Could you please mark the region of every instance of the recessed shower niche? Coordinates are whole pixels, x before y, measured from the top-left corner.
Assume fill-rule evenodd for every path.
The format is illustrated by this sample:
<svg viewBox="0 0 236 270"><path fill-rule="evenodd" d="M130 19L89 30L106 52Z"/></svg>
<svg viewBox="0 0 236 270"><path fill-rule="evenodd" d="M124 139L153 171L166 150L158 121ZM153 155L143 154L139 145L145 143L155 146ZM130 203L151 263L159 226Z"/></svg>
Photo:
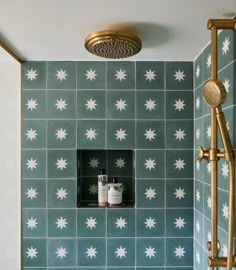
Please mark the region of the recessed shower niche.
<svg viewBox="0 0 236 270"><path fill-rule="evenodd" d="M77 189L77 207L94 207L98 206L98 176L100 173L101 169L105 169L106 173L108 176L108 182L112 182L112 178L115 177L117 178L119 182L123 184L123 202L122 207L126 207L134 206L135 196L134 192L135 188L134 165L134 150L77 150L77 155L78 169L77 176L78 180Z"/></svg>

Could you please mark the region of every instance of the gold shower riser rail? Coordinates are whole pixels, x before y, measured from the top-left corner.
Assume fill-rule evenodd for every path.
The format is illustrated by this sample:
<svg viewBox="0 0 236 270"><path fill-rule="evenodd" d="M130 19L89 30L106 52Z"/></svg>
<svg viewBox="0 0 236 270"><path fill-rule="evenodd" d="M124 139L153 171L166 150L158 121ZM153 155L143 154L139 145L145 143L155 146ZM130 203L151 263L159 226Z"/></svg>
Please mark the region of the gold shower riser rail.
<svg viewBox="0 0 236 270"><path fill-rule="evenodd" d="M214 258L208 257L208 266L211 267L227 267L227 257L220 257ZM236 256L233 256L232 259L232 267L236 267Z"/></svg>

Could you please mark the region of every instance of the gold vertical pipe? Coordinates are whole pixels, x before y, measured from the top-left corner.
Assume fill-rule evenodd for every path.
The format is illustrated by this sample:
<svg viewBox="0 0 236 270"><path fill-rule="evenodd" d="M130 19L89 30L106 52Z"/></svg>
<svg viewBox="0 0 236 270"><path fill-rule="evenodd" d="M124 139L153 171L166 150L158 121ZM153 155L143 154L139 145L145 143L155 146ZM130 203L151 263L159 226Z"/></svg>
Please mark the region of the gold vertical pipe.
<svg viewBox="0 0 236 270"><path fill-rule="evenodd" d="M216 80L217 78L217 29L216 27L212 27L211 30L211 78L212 80Z"/></svg>

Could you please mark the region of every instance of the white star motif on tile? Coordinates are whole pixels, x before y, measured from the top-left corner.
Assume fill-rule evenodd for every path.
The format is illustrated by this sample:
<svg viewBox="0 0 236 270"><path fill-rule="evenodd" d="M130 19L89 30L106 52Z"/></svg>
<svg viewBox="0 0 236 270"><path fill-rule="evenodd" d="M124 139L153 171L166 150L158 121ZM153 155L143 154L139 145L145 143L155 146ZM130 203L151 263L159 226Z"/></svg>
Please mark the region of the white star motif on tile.
<svg viewBox="0 0 236 270"><path fill-rule="evenodd" d="M224 78L226 79L223 81L223 84L227 93L229 93L230 84L229 83L229 79Z"/></svg>
<svg viewBox="0 0 236 270"><path fill-rule="evenodd" d="M28 247L26 253L28 258L33 259L33 258L37 258L37 253L38 255L37 249L31 246L29 249Z"/></svg>
<svg viewBox="0 0 236 270"><path fill-rule="evenodd" d="M146 195L146 199L152 200L150 199L156 198L156 194L158 194L154 191L156 190L151 188L151 186L148 190L147 188L146 191L144 194Z"/></svg>
<svg viewBox="0 0 236 270"><path fill-rule="evenodd" d="M96 228L96 224L97 224L96 218L90 217L91 218L87 218L85 224L86 222L87 228L93 229L94 228Z"/></svg>
<svg viewBox="0 0 236 270"><path fill-rule="evenodd" d="M210 140L211 136L211 127L210 124L207 128L207 133L206 131L207 135L207 136Z"/></svg>
<svg viewBox="0 0 236 270"><path fill-rule="evenodd" d="M87 70L85 75L87 80L90 80L91 81L96 79L97 73L96 75L96 70L89 69L91 70Z"/></svg>
<svg viewBox="0 0 236 270"><path fill-rule="evenodd" d="M223 257L227 257L228 250L226 244L223 244L222 249Z"/></svg>
<svg viewBox="0 0 236 270"><path fill-rule="evenodd" d="M95 129L89 128L91 129L87 129L85 135L87 140L88 138L91 142L93 139L96 139L96 136L99 134L96 133L96 129Z"/></svg>
<svg viewBox="0 0 236 270"><path fill-rule="evenodd" d="M228 132L230 129L229 122L227 120L226 125Z"/></svg>
<svg viewBox="0 0 236 270"><path fill-rule="evenodd" d="M211 55L209 54L207 58L207 68L210 68L211 64Z"/></svg>
<svg viewBox="0 0 236 270"><path fill-rule="evenodd" d="M200 255L198 251L196 253L196 260L199 265L200 263Z"/></svg>
<svg viewBox="0 0 236 270"><path fill-rule="evenodd" d="M174 193L176 197L176 198L180 199L185 198L185 194L186 194L184 190L184 188L183 190L180 186L178 189L175 189L175 193Z"/></svg>
<svg viewBox="0 0 236 270"><path fill-rule="evenodd" d="M61 170L66 169L66 168L68 164L66 161L68 160L61 158L59 159L57 159L57 161L55 165L58 167L56 168Z"/></svg>
<svg viewBox="0 0 236 270"><path fill-rule="evenodd" d="M187 135L184 133L185 131L180 129L179 130L175 130L175 134L174 135L176 138L175 139L180 141L186 139L184 137Z"/></svg>
<svg viewBox="0 0 236 270"><path fill-rule="evenodd" d="M32 218L28 218L26 223L27 227L31 229L36 228L37 228L38 223L36 218L30 217Z"/></svg>
<svg viewBox="0 0 236 270"><path fill-rule="evenodd" d="M200 68L201 67L197 66L196 71L196 77L197 79L200 75Z"/></svg>
<svg viewBox="0 0 236 270"><path fill-rule="evenodd" d="M120 129L115 131L117 132L115 133L116 139L121 141L126 139L126 137L128 134L127 135L126 130Z"/></svg>
<svg viewBox="0 0 236 270"><path fill-rule="evenodd" d="M28 140L29 138L32 142L33 139L36 139L37 135L38 135L36 131L37 130L33 130L32 128L28 130L27 129L26 135Z"/></svg>
<svg viewBox="0 0 236 270"><path fill-rule="evenodd" d="M59 256L62 260L64 257L67 257L67 253L68 253L66 249L67 248L63 248L62 245L59 249L58 247L56 253L58 258Z"/></svg>
<svg viewBox="0 0 236 270"><path fill-rule="evenodd" d="M86 254L88 255L86 256L92 259L94 256L95 258L97 253L99 253L95 250L97 249L91 246L90 248L87 248Z"/></svg>
<svg viewBox="0 0 236 270"><path fill-rule="evenodd" d="M145 130L145 134L144 135L146 138L145 139L150 141L154 139L155 139L156 134L155 131L156 130L148 129L150 130Z"/></svg>
<svg viewBox="0 0 236 270"><path fill-rule="evenodd" d="M175 109L175 110L182 111L180 110L184 110L184 108L186 105L184 102L184 100L178 99L179 100L175 100L175 105L174 103Z"/></svg>
<svg viewBox="0 0 236 270"><path fill-rule="evenodd" d="M151 258L157 256L155 255L156 253L155 248L152 248L150 245L147 249L146 247L144 252L147 258L148 256L151 260Z"/></svg>
<svg viewBox="0 0 236 270"><path fill-rule="evenodd" d="M121 80L119 81L125 80L127 75L125 70L119 69L121 70L117 70L115 74L116 80Z"/></svg>
<svg viewBox="0 0 236 270"><path fill-rule="evenodd" d="M30 158L32 159L27 159L27 163L26 164L28 169L32 170L36 169L38 164L36 159Z"/></svg>
<svg viewBox="0 0 236 270"><path fill-rule="evenodd" d="M211 233L212 232L208 231L207 236L208 241L211 241Z"/></svg>
<svg viewBox="0 0 236 270"><path fill-rule="evenodd" d="M182 79L184 82L185 79L183 78L187 75L184 74L184 71L181 71L180 68L177 72L176 70L174 75L172 75L176 78L174 79L177 80L180 82Z"/></svg>
<svg viewBox="0 0 236 270"><path fill-rule="evenodd" d="M28 69L26 74L27 80L32 80L30 81L35 80L36 80L38 75L37 72L37 70L30 69L29 71Z"/></svg>
<svg viewBox="0 0 236 270"><path fill-rule="evenodd" d="M155 218L149 217L150 218L146 218L144 223L146 226L146 228L153 229L151 228L155 228L156 222L155 223Z"/></svg>
<svg viewBox="0 0 236 270"><path fill-rule="evenodd" d="M62 70L57 70L57 73L54 75L58 78L56 79L61 81L66 80L66 76L68 76L68 73L67 75L66 70L64 70L60 69Z"/></svg>
<svg viewBox="0 0 236 270"><path fill-rule="evenodd" d="M183 160L181 160L180 157L177 161L176 159L174 165L175 165L175 169L181 170L185 168L183 167L187 164L183 162L185 161Z"/></svg>
<svg viewBox="0 0 236 270"><path fill-rule="evenodd" d="M38 107L37 100L35 99L30 98L32 99L27 100L26 107L27 105L27 109L33 111L31 110L36 110L37 105Z"/></svg>
<svg viewBox="0 0 236 270"><path fill-rule="evenodd" d="M154 159L148 158L150 159L146 159L144 165L145 165L145 169L149 169L151 171L153 169L155 169L156 164Z"/></svg>
<svg viewBox="0 0 236 270"><path fill-rule="evenodd" d="M206 167L207 165L207 171L210 175L211 169L211 163L209 163L211 162L207 163Z"/></svg>
<svg viewBox="0 0 236 270"><path fill-rule="evenodd" d="M178 217L180 218L175 218L175 223L174 221L175 227L180 229L185 227L186 222L185 222L184 218Z"/></svg>
<svg viewBox="0 0 236 270"><path fill-rule="evenodd" d="M144 105L146 108L146 110L153 111L151 110L155 110L156 105L155 100L149 99L148 101L147 99Z"/></svg>
<svg viewBox="0 0 236 270"><path fill-rule="evenodd" d="M207 201L207 205L210 210L211 208L211 200L210 196L208 196Z"/></svg>
<svg viewBox="0 0 236 270"><path fill-rule="evenodd" d="M96 110L96 108L97 104L95 98L94 101L91 97L89 100L86 100L86 104L84 105L88 108L85 109L92 111L92 110Z"/></svg>
<svg viewBox="0 0 236 270"><path fill-rule="evenodd" d="M200 224L198 220L196 222L196 230L199 234L200 230Z"/></svg>
<svg viewBox="0 0 236 270"><path fill-rule="evenodd" d="M89 166L93 168L97 168L100 163L98 159L94 157L90 159L89 162Z"/></svg>
<svg viewBox="0 0 236 270"><path fill-rule="evenodd" d="M66 189L60 188L59 190L58 188L56 194L58 199L62 199L60 200L66 199L68 194Z"/></svg>
<svg viewBox="0 0 236 270"><path fill-rule="evenodd" d="M57 100L55 105L57 110L63 111L61 110L66 110L66 106L67 106L66 100L64 100L61 98L58 100Z"/></svg>
<svg viewBox="0 0 236 270"><path fill-rule="evenodd" d="M196 170L199 171L200 170L200 166L201 166L199 161L197 161L196 164Z"/></svg>
<svg viewBox="0 0 236 270"><path fill-rule="evenodd" d="M150 71L145 71L147 72L143 75L146 77L146 80L149 80L150 83L153 79L154 81L156 76L158 76L154 73L156 72L150 69L148 70Z"/></svg>
<svg viewBox="0 0 236 270"><path fill-rule="evenodd" d="M229 42L229 37L226 38L226 36L222 44L222 51L223 55L226 55L229 50L230 40Z"/></svg>
<svg viewBox="0 0 236 270"><path fill-rule="evenodd" d="M121 100L116 100L115 107L116 105L116 110L120 110L121 111L126 110L126 105L127 107L126 100L120 99Z"/></svg>
<svg viewBox="0 0 236 270"><path fill-rule="evenodd" d="M200 201L201 195L200 196L200 191L198 190L196 190L196 200L199 201Z"/></svg>
<svg viewBox="0 0 236 270"><path fill-rule="evenodd" d="M127 254L126 248L123 248L121 245L120 247L116 249L115 254L116 252L116 257L119 257L121 259L124 257L126 257L126 252Z"/></svg>
<svg viewBox="0 0 236 270"><path fill-rule="evenodd" d="M222 209L223 214L222 214L225 219L228 219L229 217L229 208L227 204L225 203L224 202Z"/></svg>
<svg viewBox="0 0 236 270"><path fill-rule="evenodd" d="M121 158L121 156L118 160L117 158L115 163L116 167L121 168L125 167L126 162L124 161L126 160Z"/></svg>
<svg viewBox="0 0 236 270"><path fill-rule="evenodd" d="M199 139L200 137L200 129L198 127L196 130L196 139Z"/></svg>
<svg viewBox="0 0 236 270"><path fill-rule="evenodd" d="M66 129L64 129L60 128L59 130L58 128L55 134L57 138L57 139L62 141L62 140L67 138L65 137L69 134L66 133Z"/></svg>
<svg viewBox="0 0 236 270"><path fill-rule="evenodd" d="M66 218L60 217L61 218L57 218L56 224L58 229L59 227L62 231L62 229L67 227L68 221L67 223Z"/></svg>
<svg viewBox="0 0 236 270"><path fill-rule="evenodd" d="M222 170L222 177L223 175L226 179L228 177L229 173L229 168L227 163L225 161L222 165L221 172Z"/></svg>
<svg viewBox="0 0 236 270"><path fill-rule="evenodd" d="M126 225L127 223L125 218L119 217L121 218L117 218L115 223L117 228L123 229L121 228L126 228Z"/></svg>
<svg viewBox="0 0 236 270"><path fill-rule="evenodd" d="M94 184L92 185L90 185L89 188L89 193L94 195L98 193L98 186Z"/></svg>
<svg viewBox="0 0 236 270"><path fill-rule="evenodd" d="M196 109L198 110L200 107L200 98L198 98L200 97L196 98Z"/></svg>
<svg viewBox="0 0 236 270"><path fill-rule="evenodd" d="M28 196L26 197L31 199L31 200L35 198L37 198L37 196L38 194L36 189L33 189L32 186L29 190L28 188L26 193L24 193Z"/></svg>
<svg viewBox="0 0 236 270"><path fill-rule="evenodd" d="M180 247L176 247L174 252L176 257L180 257L179 258L186 256L184 255L186 252L183 247L179 246Z"/></svg>

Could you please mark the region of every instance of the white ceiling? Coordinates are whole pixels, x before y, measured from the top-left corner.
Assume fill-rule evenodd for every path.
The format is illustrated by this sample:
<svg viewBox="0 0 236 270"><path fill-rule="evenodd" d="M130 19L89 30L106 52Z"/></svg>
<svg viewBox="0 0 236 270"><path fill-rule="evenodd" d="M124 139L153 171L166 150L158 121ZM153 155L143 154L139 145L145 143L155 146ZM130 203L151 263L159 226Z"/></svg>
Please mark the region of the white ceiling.
<svg viewBox="0 0 236 270"><path fill-rule="evenodd" d="M141 60L193 60L204 46L209 42L210 34L206 27L208 18L231 18L236 15L236 0L116 0L35 0L0 0L0 39L5 43L24 60L84 60L93 61L104 60L102 58L89 54L84 47L84 40L86 36L95 31L111 29L111 28L126 27L135 31L142 41L143 47L140 53L125 60L143 61Z"/></svg>

